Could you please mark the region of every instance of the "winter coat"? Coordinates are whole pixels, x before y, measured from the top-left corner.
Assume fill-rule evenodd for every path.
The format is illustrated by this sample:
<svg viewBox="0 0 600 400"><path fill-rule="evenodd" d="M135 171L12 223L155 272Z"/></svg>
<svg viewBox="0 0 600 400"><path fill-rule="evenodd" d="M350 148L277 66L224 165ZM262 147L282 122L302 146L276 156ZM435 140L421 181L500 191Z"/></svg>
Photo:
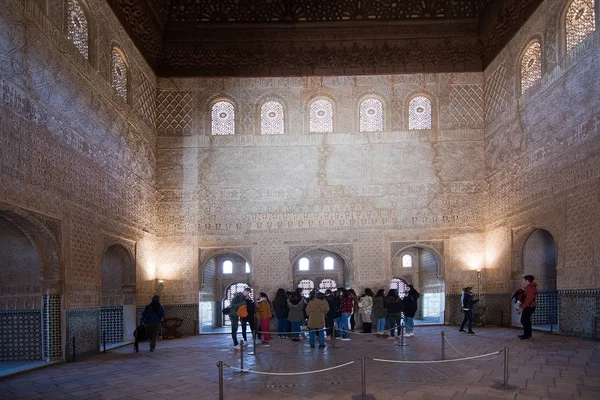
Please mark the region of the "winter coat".
<svg viewBox="0 0 600 400"><path fill-rule="evenodd" d="M289 310L286 297L276 297L273 301L273 307L275 311L275 316L278 318L288 318Z"/></svg>
<svg viewBox="0 0 600 400"><path fill-rule="evenodd" d="M141 323L149 325L152 324L160 324L165 316L165 312L164 308L160 303L156 302L157 303L153 302L147 305L146 305L142 312L141 317Z"/></svg>
<svg viewBox="0 0 600 400"><path fill-rule="evenodd" d="M473 305L479 301L480 300L474 300L473 297L473 293L469 291L463 291L461 301L462 299L462 307L463 311L467 311L472 309Z"/></svg>
<svg viewBox="0 0 600 400"><path fill-rule="evenodd" d="M271 318L272 316L271 309L271 305L268 300L264 300L262 301L258 301L257 300L255 313L258 320L261 320L267 318Z"/></svg>
<svg viewBox="0 0 600 400"><path fill-rule="evenodd" d="M237 292L233 297L230 304L230 309L229 316L232 317L237 317L237 314L238 308L246 302L246 298L242 292Z"/></svg>
<svg viewBox="0 0 600 400"><path fill-rule="evenodd" d="M326 316L332 320L336 318L341 316L341 314L339 310L341 304L341 300L336 296L332 295L329 295L325 297L325 298L328 303L329 307L329 310Z"/></svg>
<svg viewBox="0 0 600 400"><path fill-rule="evenodd" d="M401 299L398 297L390 296L386 296L384 300L384 306L387 310L388 315L389 314L400 314L403 310Z"/></svg>
<svg viewBox="0 0 600 400"><path fill-rule="evenodd" d="M246 304L248 315L247 317L243 318L241 318L241 321L253 321L254 319L256 306L252 299L247 298L246 300Z"/></svg>
<svg viewBox="0 0 600 400"><path fill-rule="evenodd" d="M379 319L384 318L388 315L384 306L384 298L382 297L374 297L373 300L373 314L375 319Z"/></svg>
<svg viewBox="0 0 600 400"><path fill-rule="evenodd" d="M358 302L359 309L359 313L366 314L370 315L372 311L373 307L373 297L371 296L366 295L362 297L361 297Z"/></svg>
<svg viewBox="0 0 600 400"><path fill-rule="evenodd" d="M329 310L329 305L327 301L323 299L316 298L310 301L309 301L306 307L306 311L308 315L308 327L314 329L320 329L325 327L325 317Z"/></svg>
<svg viewBox="0 0 600 400"><path fill-rule="evenodd" d="M304 302L301 300L291 300L287 300L289 310L288 319L291 322L301 322L305 320L304 310L305 306Z"/></svg>
<svg viewBox="0 0 600 400"><path fill-rule="evenodd" d="M420 296L419 292L414 289L411 289L402 300L405 316L412 318L414 318L417 311L418 305L418 299Z"/></svg>
<svg viewBox="0 0 600 400"><path fill-rule="evenodd" d="M535 301L537 294L537 283L535 282L531 282L525 287L524 292L524 298L520 307L521 311L525 309L525 308L532 307L530 308L536 307L536 301Z"/></svg>

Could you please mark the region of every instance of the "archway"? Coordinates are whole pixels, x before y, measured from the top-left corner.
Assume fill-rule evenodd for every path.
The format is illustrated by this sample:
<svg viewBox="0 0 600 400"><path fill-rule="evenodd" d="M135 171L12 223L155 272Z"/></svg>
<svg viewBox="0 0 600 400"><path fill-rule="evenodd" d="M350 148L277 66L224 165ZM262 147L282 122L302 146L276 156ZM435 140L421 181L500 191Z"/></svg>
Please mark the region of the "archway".
<svg viewBox="0 0 600 400"><path fill-rule="evenodd" d="M441 257L437 252L429 247L414 245L399 250L392 259L392 273L393 279L390 283L390 288L398 289L401 296L403 296L402 289L406 290L408 284L412 284L420 293L417 313L415 317L415 324L439 324L444 323L445 297L445 282L443 278L442 268L443 264Z"/></svg>
<svg viewBox="0 0 600 400"><path fill-rule="evenodd" d="M250 286L252 271L251 263L240 253L233 250L224 249L208 255L210 257L204 264L200 272L199 311L199 332L209 332L216 328L223 327L230 327L230 322L229 317L222 314L222 309L228 306L234 294Z"/></svg>
<svg viewBox="0 0 600 400"><path fill-rule="evenodd" d="M293 270L293 277L294 287L303 289L303 295L307 296L311 289L324 292L328 289L335 291L340 286L346 287L348 284L349 266L343 257L333 251L316 248L300 254L294 261L292 266Z"/></svg>
<svg viewBox="0 0 600 400"><path fill-rule="evenodd" d="M102 256L101 267L102 296L101 319L101 329L100 346L103 346L104 340L108 344L120 343L127 339L132 339L136 323L134 299L129 289L133 288L134 274L132 256L126 248L118 243L107 248Z"/></svg>
<svg viewBox="0 0 600 400"><path fill-rule="evenodd" d="M523 246L522 261L522 269L519 279L524 275L533 275L537 284L538 294L536 298L537 307L532 319L532 323L536 329L549 330L558 330L558 309L557 286L557 250L556 243L551 233L544 229L535 229L527 238ZM513 308L513 325L520 326L520 317Z"/></svg>

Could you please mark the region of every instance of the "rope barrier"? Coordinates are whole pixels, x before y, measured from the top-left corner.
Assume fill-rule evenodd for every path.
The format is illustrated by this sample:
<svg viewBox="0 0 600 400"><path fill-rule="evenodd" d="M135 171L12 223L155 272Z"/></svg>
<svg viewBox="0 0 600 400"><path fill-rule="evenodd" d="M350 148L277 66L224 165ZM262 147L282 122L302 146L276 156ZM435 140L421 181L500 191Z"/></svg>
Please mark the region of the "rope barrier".
<svg viewBox="0 0 600 400"><path fill-rule="evenodd" d="M501 351L480 355L462 358L458 359L444 360L418 361L413 361L391 360L383 359L371 358L373 361L393 363L417 364L438 363L442 363L468 360L481 358L490 356L495 355L500 355Z"/></svg>
<svg viewBox="0 0 600 400"><path fill-rule="evenodd" d="M319 370L310 371L302 372L275 373L258 371L251 370L234 367L224 363L223 365L228 368L242 372L253 373L261 375L289 376L300 375L314 374L315 373L324 372L344 367L355 363L355 361L351 361L346 363L331 367Z"/></svg>
<svg viewBox="0 0 600 400"><path fill-rule="evenodd" d="M466 355L461 352L448 341L447 337L444 337L445 341L449 344L451 348L455 350L458 354L466 358L468 358L470 357ZM495 355L497 356L495 357L490 358L490 360L495 358L499 355ZM500 354L503 351L499 351Z"/></svg>

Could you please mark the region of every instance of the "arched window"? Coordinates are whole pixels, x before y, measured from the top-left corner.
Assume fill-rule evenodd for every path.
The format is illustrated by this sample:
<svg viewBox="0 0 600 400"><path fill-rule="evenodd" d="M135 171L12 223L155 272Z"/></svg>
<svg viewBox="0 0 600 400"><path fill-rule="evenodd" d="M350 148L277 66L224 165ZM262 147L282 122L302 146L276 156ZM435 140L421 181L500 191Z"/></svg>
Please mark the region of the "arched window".
<svg viewBox="0 0 600 400"><path fill-rule="evenodd" d="M247 274L251 272L250 265L247 261L245 264L245 273L247 273Z"/></svg>
<svg viewBox="0 0 600 400"><path fill-rule="evenodd" d="M334 270L334 259L331 257L326 257L324 260L324 269L327 270Z"/></svg>
<svg viewBox="0 0 600 400"><path fill-rule="evenodd" d="M567 9L565 16L566 52L569 52L588 36L589 34L595 30L595 17L594 0L573 0Z"/></svg>
<svg viewBox="0 0 600 400"><path fill-rule="evenodd" d="M268 101L262 105L261 110L261 134L284 134L284 110L282 104L276 101Z"/></svg>
<svg viewBox="0 0 600 400"><path fill-rule="evenodd" d="M310 105L310 119L309 124L311 133L322 133L333 132L333 107L331 102L325 99L315 99Z"/></svg>
<svg viewBox="0 0 600 400"><path fill-rule="evenodd" d="M111 85L122 98L127 102L128 96L128 75L127 68L124 57L123 53L117 48L113 48L111 56L112 61L111 64Z"/></svg>
<svg viewBox="0 0 600 400"><path fill-rule="evenodd" d="M67 0L66 10L67 12L67 36L73 43L82 55L87 59L89 59L89 32L87 19L83 9L78 0Z"/></svg>
<svg viewBox="0 0 600 400"><path fill-rule="evenodd" d="M427 97L423 96L416 96L410 100L409 105L409 130L430 129L432 128L432 108L431 101Z"/></svg>
<svg viewBox="0 0 600 400"><path fill-rule="evenodd" d="M319 285L319 290L322 294L323 293L328 289L335 291L337 288L337 284L335 280L331 279L323 279Z"/></svg>
<svg viewBox="0 0 600 400"><path fill-rule="evenodd" d="M384 130L384 125L383 104L378 98L367 98L361 102L359 109L359 116L360 132L379 132Z"/></svg>
<svg viewBox="0 0 600 400"><path fill-rule="evenodd" d="M233 265L232 261L227 260L223 262L222 267L223 274L232 274L233 272Z"/></svg>
<svg viewBox="0 0 600 400"><path fill-rule="evenodd" d="M212 135L231 135L235 134L235 113L234 106L231 102L225 101L219 101L214 103L211 110L211 131Z"/></svg>
<svg viewBox="0 0 600 400"><path fill-rule="evenodd" d="M403 298L408 290L408 286L406 282L403 280L399 278L393 278L390 284L390 289L396 289L401 298Z"/></svg>
<svg viewBox="0 0 600 400"><path fill-rule="evenodd" d="M299 267L299 271L308 271L309 269L309 263L310 265L308 258L301 258L299 261L298 265Z"/></svg>
<svg viewBox="0 0 600 400"><path fill-rule="evenodd" d="M309 279L304 279L299 282L298 286L302 291L302 296L307 297L312 290L314 290L315 285L313 281Z"/></svg>
<svg viewBox="0 0 600 400"><path fill-rule="evenodd" d="M523 54L521 62L521 72L520 70L521 78L521 94L541 80L542 74L542 58L540 42L536 41L529 45Z"/></svg>
<svg viewBox="0 0 600 400"><path fill-rule="evenodd" d="M407 254L406 254L402 256L402 267L405 268L411 268L413 265L413 259L411 255Z"/></svg>

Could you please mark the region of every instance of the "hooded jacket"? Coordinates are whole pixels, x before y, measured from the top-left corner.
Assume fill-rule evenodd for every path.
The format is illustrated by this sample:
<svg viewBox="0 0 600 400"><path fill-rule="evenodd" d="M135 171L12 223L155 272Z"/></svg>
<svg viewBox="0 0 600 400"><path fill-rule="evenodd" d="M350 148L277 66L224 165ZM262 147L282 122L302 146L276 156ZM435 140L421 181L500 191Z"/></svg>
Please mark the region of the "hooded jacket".
<svg viewBox="0 0 600 400"><path fill-rule="evenodd" d="M304 309L305 305L302 299L292 300L288 299L287 302L289 310L288 317L289 322L300 322L305 320Z"/></svg>

